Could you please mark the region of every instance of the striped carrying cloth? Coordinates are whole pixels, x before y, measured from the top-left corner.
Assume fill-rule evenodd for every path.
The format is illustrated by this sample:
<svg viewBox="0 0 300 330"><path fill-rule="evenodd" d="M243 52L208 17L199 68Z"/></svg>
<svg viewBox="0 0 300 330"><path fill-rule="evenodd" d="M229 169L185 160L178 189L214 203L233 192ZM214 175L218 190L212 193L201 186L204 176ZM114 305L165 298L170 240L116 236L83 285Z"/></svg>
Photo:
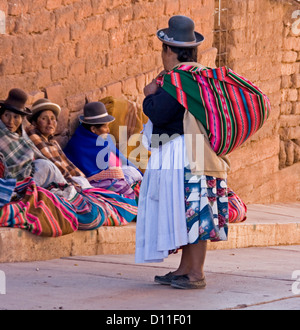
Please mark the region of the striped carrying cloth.
<svg viewBox="0 0 300 330"><path fill-rule="evenodd" d="M243 143L259 129L260 129L269 116L270 108L270 102L266 95L263 94L260 89L244 78L240 76L227 67L222 67L214 69L208 68L204 68L200 65L180 64L180 65L157 80L161 86L200 121L207 131L211 146L217 155L225 155L233 151Z"/></svg>

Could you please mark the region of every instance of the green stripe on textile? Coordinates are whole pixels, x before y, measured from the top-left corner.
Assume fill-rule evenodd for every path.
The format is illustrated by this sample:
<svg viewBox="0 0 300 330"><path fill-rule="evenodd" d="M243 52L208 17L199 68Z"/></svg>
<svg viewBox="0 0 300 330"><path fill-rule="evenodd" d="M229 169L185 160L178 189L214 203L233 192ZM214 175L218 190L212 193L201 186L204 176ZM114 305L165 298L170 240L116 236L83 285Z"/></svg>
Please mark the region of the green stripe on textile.
<svg viewBox="0 0 300 330"><path fill-rule="evenodd" d="M180 73L182 89L187 96L187 106L188 106L187 110L193 114L202 124L205 128L209 134L208 128L208 124L206 121L206 111L203 103L199 102L199 97L200 95L202 100L201 92L200 94L201 89L195 82L191 73L180 70L173 70L176 72ZM166 74L164 77L164 82L162 88L166 91L173 97L177 100L184 106L177 97L177 91L176 93L177 88L171 83L171 75Z"/></svg>

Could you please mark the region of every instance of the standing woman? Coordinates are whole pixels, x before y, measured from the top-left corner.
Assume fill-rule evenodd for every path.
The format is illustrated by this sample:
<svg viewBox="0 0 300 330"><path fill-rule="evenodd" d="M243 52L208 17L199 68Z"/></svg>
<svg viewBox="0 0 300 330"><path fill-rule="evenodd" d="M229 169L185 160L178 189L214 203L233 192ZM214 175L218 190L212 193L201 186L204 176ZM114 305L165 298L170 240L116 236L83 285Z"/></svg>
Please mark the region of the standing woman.
<svg viewBox="0 0 300 330"><path fill-rule="evenodd" d="M170 252L182 248L181 262L178 269L163 276L155 276L155 282L183 289L196 289L206 287L206 282L204 272L204 264L208 239L215 241L227 240L228 204L226 192L226 174L228 167L226 161L216 155L211 148L208 141L204 141L203 148L204 160L204 169L201 175L192 174L188 154L188 146L183 133L199 134L203 133L206 140L205 131L201 132L189 131L184 121L187 116L187 110L154 80L144 88L145 98L143 104L143 111L150 118L145 130L144 135L151 130L147 140L152 142L151 156L141 185L136 233L136 263L161 261L168 256ZM162 42L162 60L165 71L159 75L164 74L183 63L192 62L194 66L202 67L197 63L197 46L205 39L202 35L194 31L194 23L190 18L183 16L173 16L169 21L169 28L158 30L157 35Z"/></svg>

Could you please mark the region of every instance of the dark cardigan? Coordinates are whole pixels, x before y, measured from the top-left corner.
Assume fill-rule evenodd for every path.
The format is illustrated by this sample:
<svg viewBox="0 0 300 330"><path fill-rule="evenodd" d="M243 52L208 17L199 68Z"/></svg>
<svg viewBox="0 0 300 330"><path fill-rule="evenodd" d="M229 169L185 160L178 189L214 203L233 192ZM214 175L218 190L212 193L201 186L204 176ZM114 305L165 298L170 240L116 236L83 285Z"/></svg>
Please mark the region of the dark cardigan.
<svg viewBox="0 0 300 330"><path fill-rule="evenodd" d="M153 134L166 134L170 136L174 134L178 134L180 135L184 134L183 129L183 120L185 109L179 102L164 90L160 87L155 94L148 95L143 102L143 110L146 116L152 121L153 125Z"/></svg>

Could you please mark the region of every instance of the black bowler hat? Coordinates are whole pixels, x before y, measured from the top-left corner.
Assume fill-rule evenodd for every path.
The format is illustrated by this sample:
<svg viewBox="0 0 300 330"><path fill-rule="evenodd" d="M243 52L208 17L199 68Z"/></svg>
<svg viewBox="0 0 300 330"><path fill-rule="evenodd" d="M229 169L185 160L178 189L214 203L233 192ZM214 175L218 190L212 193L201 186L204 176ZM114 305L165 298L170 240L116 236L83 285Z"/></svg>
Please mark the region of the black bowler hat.
<svg viewBox="0 0 300 330"><path fill-rule="evenodd" d="M170 18L168 23L169 27L164 29L157 30L157 37L164 43L171 46L186 48L198 46L204 40L204 36L199 33L194 31L195 24L194 24L193 20L188 17L181 15L177 15Z"/></svg>
<svg viewBox="0 0 300 330"><path fill-rule="evenodd" d="M28 97L26 93L22 90L18 88L14 88L9 91L9 92L8 96L6 100L1 100L0 103L0 108L4 110L8 110L21 115L23 116L31 114L31 110L25 106Z"/></svg>
<svg viewBox="0 0 300 330"><path fill-rule="evenodd" d="M105 105L101 102L90 102L85 105L84 108L83 112L84 112L83 116L79 116L79 120L84 123L94 125L107 123L111 122L115 120L115 117L112 116L108 114Z"/></svg>

